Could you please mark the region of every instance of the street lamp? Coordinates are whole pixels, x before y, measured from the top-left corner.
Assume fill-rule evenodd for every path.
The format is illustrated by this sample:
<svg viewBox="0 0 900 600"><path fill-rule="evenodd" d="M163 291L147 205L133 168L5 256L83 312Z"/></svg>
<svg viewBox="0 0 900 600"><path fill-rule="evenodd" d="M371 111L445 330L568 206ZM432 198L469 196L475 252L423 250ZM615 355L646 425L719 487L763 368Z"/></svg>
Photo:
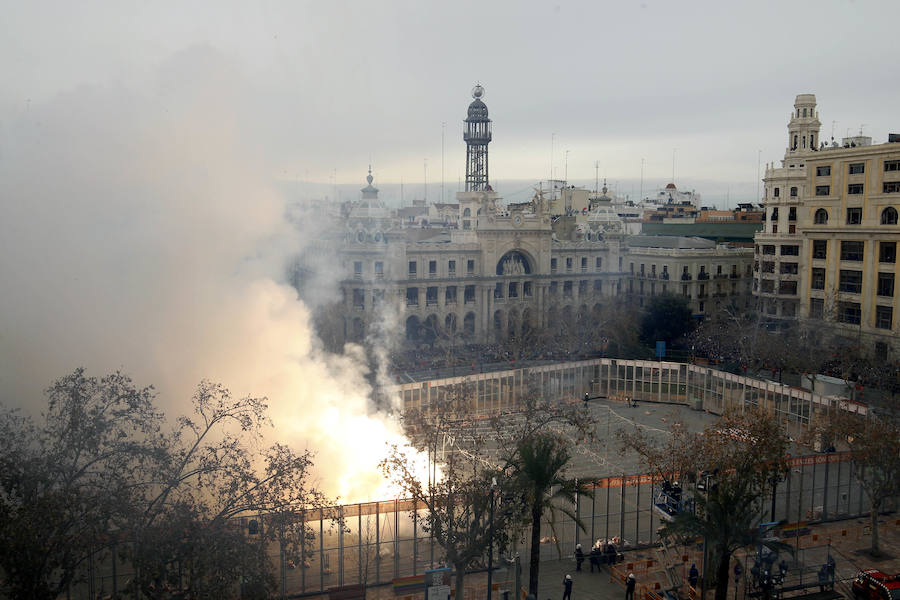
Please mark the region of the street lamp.
<svg viewBox="0 0 900 600"><path fill-rule="evenodd" d="M496 477L492 477L491 486L489 524L489 545L487 589L487 600L491 600L492 594L492 581L493 559L494 526L495 494L497 487L497 482Z"/></svg>

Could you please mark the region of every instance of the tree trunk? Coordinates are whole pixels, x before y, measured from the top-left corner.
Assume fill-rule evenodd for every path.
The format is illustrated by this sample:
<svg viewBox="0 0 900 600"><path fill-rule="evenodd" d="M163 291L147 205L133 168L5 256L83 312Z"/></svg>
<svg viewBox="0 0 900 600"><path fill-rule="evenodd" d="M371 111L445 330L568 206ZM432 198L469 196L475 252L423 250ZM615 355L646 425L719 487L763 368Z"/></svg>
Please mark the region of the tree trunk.
<svg viewBox="0 0 900 600"><path fill-rule="evenodd" d="M534 595L537 599L538 589L539 571L540 549L540 534L542 511L542 496L537 496L532 507L532 528L529 570L529 593Z"/></svg>
<svg viewBox="0 0 900 600"><path fill-rule="evenodd" d="M880 556L879 532L878 531L878 518L881 502L871 501L870 515L871 535L871 545L870 552L872 556Z"/></svg>
<svg viewBox="0 0 900 600"><path fill-rule="evenodd" d="M715 600L727 600L730 571L730 561L731 553L724 549L720 549L720 554L716 572L716 577Z"/></svg>
<svg viewBox="0 0 900 600"><path fill-rule="evenodd" d="M466 569L465 564L454 564L454 568L456 569L455 580L456 591L454 596L456 600L464 600L464 585L465 571Z"/></svg>

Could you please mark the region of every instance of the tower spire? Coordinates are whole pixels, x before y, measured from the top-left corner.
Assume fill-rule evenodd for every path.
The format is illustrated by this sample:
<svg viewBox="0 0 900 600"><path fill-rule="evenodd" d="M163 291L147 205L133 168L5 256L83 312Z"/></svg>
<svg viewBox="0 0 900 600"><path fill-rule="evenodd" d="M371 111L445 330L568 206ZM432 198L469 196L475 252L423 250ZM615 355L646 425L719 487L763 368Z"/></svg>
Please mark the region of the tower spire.
<svg viewBox="0 0 900 600"><path fill-rule="evenodd" d="M480 191L489 188L488 169L488 145L492 139L491 128L491 121L488 117L488 108L481 99L484 94L484 89L479 83L473 88L472 93L473 100L469 106L463 137L467 147L466 172L466 191Z"/></svg>

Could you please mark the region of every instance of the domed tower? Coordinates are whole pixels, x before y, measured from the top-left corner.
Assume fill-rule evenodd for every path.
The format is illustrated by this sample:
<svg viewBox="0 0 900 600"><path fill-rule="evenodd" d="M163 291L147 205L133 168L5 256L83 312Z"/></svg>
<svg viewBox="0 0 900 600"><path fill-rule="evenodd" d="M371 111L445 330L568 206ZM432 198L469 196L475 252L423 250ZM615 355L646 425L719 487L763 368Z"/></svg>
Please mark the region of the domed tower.
<svg viewBox="0 0 900 600"><path fill-rule="evenodd" d="M817 149L821 124L816 111L816 98L814 94L801 94L796 96L791 119L788 125L789 133L788 155L799 152L806 152Z"/></svg>
<svg viewBox="0 0 900 600"><path fill-rule="evenodd" d="M472 90L473 100L468 108L468 113L465 123L464 140L467 145L466 174L466 191L481 191L489 188L488 177L488 145L492 139L491 130L491 121L488 117L488 108L481 99L484 94L484 88L478 83Z"/></svg>

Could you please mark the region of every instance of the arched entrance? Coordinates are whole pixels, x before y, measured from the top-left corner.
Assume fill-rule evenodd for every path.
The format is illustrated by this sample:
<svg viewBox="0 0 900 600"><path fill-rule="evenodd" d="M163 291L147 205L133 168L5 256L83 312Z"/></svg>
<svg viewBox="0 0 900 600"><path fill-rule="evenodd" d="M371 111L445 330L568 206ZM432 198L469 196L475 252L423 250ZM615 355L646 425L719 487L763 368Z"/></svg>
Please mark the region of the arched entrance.
<svg viewBox="0 0 900 600"><path fill-rule="evenodd" d="M417 316L413 315L406 320L406 340L415 342L420 340L421 332L421 321Z"/></svg>

